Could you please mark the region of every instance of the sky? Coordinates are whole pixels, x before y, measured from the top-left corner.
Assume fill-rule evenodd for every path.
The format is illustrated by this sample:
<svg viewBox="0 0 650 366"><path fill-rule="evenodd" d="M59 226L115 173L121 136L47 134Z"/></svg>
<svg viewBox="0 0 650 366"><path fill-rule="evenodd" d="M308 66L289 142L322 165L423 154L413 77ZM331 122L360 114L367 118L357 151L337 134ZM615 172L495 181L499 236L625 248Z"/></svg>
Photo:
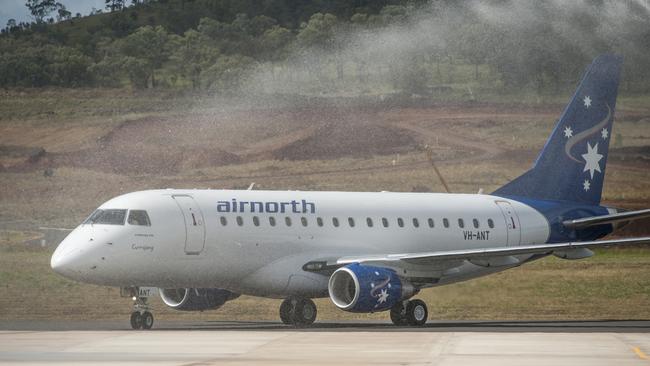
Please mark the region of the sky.
<svg viewBox="0 0 650 366"><path fill-rule="evenodd" d="M16 19L17 23L24 21L32 21L31 15L25 5L26 1L24 0L0 0L0 28L4 28L6 26L8 19ZM74 15L78 12L83 15L87 15L93 7L97 9L104 9L105 4L105 0L58 0Z"/></svg>

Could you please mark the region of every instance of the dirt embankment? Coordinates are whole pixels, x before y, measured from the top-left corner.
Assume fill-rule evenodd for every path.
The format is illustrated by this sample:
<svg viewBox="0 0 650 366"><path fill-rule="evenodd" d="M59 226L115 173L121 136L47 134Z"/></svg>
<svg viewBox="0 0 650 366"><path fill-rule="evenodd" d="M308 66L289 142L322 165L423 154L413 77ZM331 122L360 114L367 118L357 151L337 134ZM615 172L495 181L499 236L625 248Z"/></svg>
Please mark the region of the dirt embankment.
<svg viewBox="0 0 650 366"><path fill-rule="evenodd" d="M477 137L472 132L541 115L550 118L558 112L558 106L536 107L490 106L483 105L461 106L452 105L423 108L405 108L369 109L349 107L329 107L325 106L237 111L217 111L211 113L141 118L125 122L106 132L98 127L80 137L75 135L73 128L67 133L60 133L56 141L44 140L47 131L26 131L25 135L34 134L36 141L47 141L56 148L51 151L36 147L24 135L25 146L0 145L0 170L19 171L45 170L66 166L130 175L150 174L169 175L188 170L273 159L286 160L318 160L393 154L419 150L425 145L435 145L438 161L453 163L490 159L497 159L518 162L532 162L537 154L536 148L526 149L514 148ZM650 155L647 147L639 148L613 149L611 156L614 163L636 164ZM627 117L640 118L644 116L631 113ZM66 139L70 139L70 145L66 148Z"/></svg>

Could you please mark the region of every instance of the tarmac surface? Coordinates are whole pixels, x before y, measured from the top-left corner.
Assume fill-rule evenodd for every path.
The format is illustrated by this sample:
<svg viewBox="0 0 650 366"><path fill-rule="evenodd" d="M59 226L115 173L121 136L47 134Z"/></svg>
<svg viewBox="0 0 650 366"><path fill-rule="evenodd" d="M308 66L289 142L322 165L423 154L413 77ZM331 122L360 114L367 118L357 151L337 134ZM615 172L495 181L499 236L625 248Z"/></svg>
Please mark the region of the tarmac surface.
<svg viewBox="0 0 650 366"><path fill-rule="evenodd" d="M60 364L95 365L117 364L124 365L301 365L461 365L465 364L498 365L648 365L650 361L650 320L625 321L561 321L509 322L502 321L431 322L420 328L396 327L386 323L319 323L309 328L294 328L271 322L158 322L152 331L129 331L127 322L102 322L8 321L0 322L0 365Z"/></svg>

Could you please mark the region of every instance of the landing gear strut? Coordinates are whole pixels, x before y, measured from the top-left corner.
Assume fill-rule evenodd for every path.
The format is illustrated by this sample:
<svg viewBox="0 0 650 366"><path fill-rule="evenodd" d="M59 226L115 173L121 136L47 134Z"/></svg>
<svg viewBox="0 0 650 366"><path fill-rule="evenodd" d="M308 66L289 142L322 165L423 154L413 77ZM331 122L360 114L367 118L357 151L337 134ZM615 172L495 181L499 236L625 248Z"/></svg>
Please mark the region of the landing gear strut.
<svg viewBox="0 0 650 366"><path fill-rule="evenodd" d="M147 298L137 296L133 296L134 303L133 307L134 311L131 313L130 320L131 327L134 329L144 329L146 330L151 329L154 323L154 318L147 303Z"/></svg>
<svg viewBox="0 0 650 366"><path fill-rule="evenodd" d="M283 301L280 307L280 318L284 324L300 326L312 324L315 320L317 315L317 309L315 303L310 299L291 296Z"/></svg>
<svg viewBox="0 0 650 366"><path fill-rule="evenodd" d="M421 300L416 299L400 302L391 308L390 313L391 320L395 325L402 326L408 325L413 326L421 326L425 324L427 320L428 314L427 305Z"/></svg>

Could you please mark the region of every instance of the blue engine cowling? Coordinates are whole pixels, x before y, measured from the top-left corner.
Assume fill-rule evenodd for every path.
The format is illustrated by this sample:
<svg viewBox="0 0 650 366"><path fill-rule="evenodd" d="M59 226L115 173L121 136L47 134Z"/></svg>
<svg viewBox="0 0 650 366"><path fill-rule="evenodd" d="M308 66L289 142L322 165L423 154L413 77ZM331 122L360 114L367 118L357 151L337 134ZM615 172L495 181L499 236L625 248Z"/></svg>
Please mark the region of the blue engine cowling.
<svg viewBox="0 0 650 366"><path fill-rule="evenodd" d="M338 269L331 275L328 285L330 299L340 309L351 312L376 312L388 310L400 301L415 295L415 290L412 285L399 277L392 269L363 265L356 263Z"/></svg>
<svg viewBox="0 0 650 366"><path fill-rule="evenodd" d="M180 288L178 289L160 289L159 293L163 302L168 306L176 310L187 311L200 311L216 309L222 306L226 302L239 297L239 295L223 289L207 288Z"/></svg>

